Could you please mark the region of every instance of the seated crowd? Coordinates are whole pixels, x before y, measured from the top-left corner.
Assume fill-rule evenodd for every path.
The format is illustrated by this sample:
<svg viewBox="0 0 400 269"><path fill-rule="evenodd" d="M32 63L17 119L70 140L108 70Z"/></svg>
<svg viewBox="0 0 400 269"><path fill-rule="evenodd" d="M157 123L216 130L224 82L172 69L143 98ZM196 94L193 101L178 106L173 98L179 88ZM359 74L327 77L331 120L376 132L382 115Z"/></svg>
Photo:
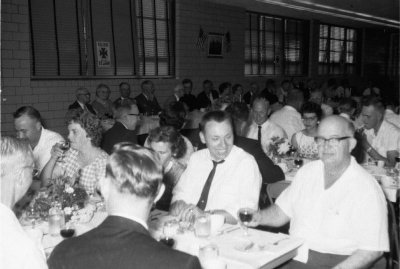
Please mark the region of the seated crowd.
<svg viewBox="0 0 400 269"><path fill-rule="evenodd" d="M205 80L198 96L193 95L193 81L185 78L172 92L161 108L155 95L155 85L150 79L141 83L141 93L132 99L130 83L123 82L119 85L120 97L113 102L110 99L110 88L104 84L97 85L95 101L90 102L90 92L85 88L76 89L76 101L68 107L66 118L68 136L65 140L60 134L44 128L40 112L30 106L21 107L13 114L17 138L1 137L1 214L4 224L1 230L1 238L9 241L9 233L17 240L13 243L2 243L0 251L7 258L0 261L0 268L46 268L45 259L39 249L28 241L11 210L30 188L34 191L52 184L55 179L81 185L88 194L101 193L107 206L108 216L100 226L82 235L63 242L54 249L48 261L49 268L201 268L197 258L163 246L152 239L148 231L147 220L153 205L187 222L205 212L224 215L227 223L236 224L238 208L248 207L257 211L251 226L280 227L290 222L289 234L306 240L296 259L287 264L287 268L384 268L382 254L389 250L388 226L385 196L374 178L359 165L364 162L383 161L387 167L394 167L399 156L400 140L400 117L396 112L396 104L381 100L379 88L370 86L363 92L364 98L358 98L345 79L339 85L332 78L318 88L312 78L301 84L284 79L278 88L273 80L268 80L263 91L255 81L246 92L241 84L221 83L216 91L211 80ZM288 140L298 155L314 160L300 168L292 183L271 206L266 198L265 185L285 179L284 171L272 159L272 144L277 139ZM158 126L143 134L138 132L145 117L159 117ZM189 125L189 121L199 122L198 128ZM26 259L16 259L16 253L23 254ZM32 180L33 169L38 172Z"/></svg>

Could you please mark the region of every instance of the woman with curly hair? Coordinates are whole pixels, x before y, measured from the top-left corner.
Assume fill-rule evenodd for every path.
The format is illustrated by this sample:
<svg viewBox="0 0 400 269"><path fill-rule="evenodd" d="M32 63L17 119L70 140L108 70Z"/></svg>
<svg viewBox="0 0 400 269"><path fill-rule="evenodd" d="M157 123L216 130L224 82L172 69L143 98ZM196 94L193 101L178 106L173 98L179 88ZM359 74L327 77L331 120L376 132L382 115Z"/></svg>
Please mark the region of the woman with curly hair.
<svg viewBox="0 0 400 269"><path fill-rule="evenodd" d="M171 126L164 126L153 129L149 134L148 141L151 149L153 149L157 154L163 167L163 182L166 187L164 194L158 202L156 206L159 209L168 211L171 202L173 189L179 180L186 167L178 161L186 152L186 144L183 138L175 128Z"/></svg>
<svg viewBox="0 0 400 269"><path fill-rule="evenodd" d="M79 179L79 184L90 194L95 193L99 179L105 176L106 161L109 155L99 147L101 139L101 126L100 119L90 113L77 110L72 110L67 113L68 137L70 144L70 149L65 151L61 149L61 144L54 145L51 151L51 158L45 166L41 175L42 185L46 186L50 185L51 181L58 178L68 178L73 182Z"/></svg>

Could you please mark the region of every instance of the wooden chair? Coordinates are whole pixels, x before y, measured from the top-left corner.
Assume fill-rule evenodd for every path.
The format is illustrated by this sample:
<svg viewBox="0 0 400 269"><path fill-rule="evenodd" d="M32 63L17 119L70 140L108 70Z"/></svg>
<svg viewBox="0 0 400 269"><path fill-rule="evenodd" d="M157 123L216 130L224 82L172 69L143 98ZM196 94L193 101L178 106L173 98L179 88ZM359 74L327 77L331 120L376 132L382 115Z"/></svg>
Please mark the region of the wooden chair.
<svg viewBox="0 0 400 269"><path fill-rule="evenodd" d="M278 181L278 182L267 184L266 190L270 203L273 204L275 200L282 192L284 190L290 185L290 182L288 181Z"/></svg>

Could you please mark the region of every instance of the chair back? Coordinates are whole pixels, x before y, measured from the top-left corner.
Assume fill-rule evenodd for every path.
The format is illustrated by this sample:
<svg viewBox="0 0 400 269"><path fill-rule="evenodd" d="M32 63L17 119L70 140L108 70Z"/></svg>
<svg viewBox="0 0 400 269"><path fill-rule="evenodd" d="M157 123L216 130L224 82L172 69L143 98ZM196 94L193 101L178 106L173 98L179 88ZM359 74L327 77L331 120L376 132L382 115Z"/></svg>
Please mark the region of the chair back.
<svg viewBox="0 0 400 269"><path fill-rule="evenodd" d="M385 253L387 264L386 268L389 269L398 269L399 267L399 251L400 253L399 244L400 239L399 236L399 230L398 215L396 218L396 213L393 205L391 201L387 200L386 199L388 211L388 221L389 243L390 249L388 253Z"/></svg>
<svg viewBox="0 0 400 269"><path fill-rule="evenodd" d="M290 182L288 181L278 181L278 182L267 184L266 190L270 203L273 204L275 200L282 192L284 190L290 185Z"/></svg>

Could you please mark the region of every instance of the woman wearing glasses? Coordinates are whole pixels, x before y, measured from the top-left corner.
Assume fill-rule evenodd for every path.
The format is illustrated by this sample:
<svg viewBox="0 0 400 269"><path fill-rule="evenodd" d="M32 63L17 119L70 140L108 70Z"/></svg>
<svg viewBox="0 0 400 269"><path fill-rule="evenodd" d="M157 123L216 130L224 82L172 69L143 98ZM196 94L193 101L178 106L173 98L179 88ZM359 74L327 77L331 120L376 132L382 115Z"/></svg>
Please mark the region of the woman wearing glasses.
<svg viewBox="0 0 400 269"><path fill-rule="evenodd" d="M322 111L320 105L312 102L304 103L301 109L301 113L305 129L302 130L296 133L292 136L291 142L301 156L312 159L316 158L318 154L318 148L314 138L317 134L318 125L322 115Z"/></svg>
<svg viewBox="0 0 400 269"><path fill-rule="evenodd" d="M70 142L70 149L61 148L61 144L54 145L51 151L51 157L41 174L42 185L46 186L50 185L52 180L61 178L64 180L71 180L71 183L79 180L79 184L90 194L95 193L99 178L105 177L105 170L108 154L99 147L102 135L101 133L100 120L92 114L81 110L72 110L67 113L68 135L68 139Z"/></svg>

